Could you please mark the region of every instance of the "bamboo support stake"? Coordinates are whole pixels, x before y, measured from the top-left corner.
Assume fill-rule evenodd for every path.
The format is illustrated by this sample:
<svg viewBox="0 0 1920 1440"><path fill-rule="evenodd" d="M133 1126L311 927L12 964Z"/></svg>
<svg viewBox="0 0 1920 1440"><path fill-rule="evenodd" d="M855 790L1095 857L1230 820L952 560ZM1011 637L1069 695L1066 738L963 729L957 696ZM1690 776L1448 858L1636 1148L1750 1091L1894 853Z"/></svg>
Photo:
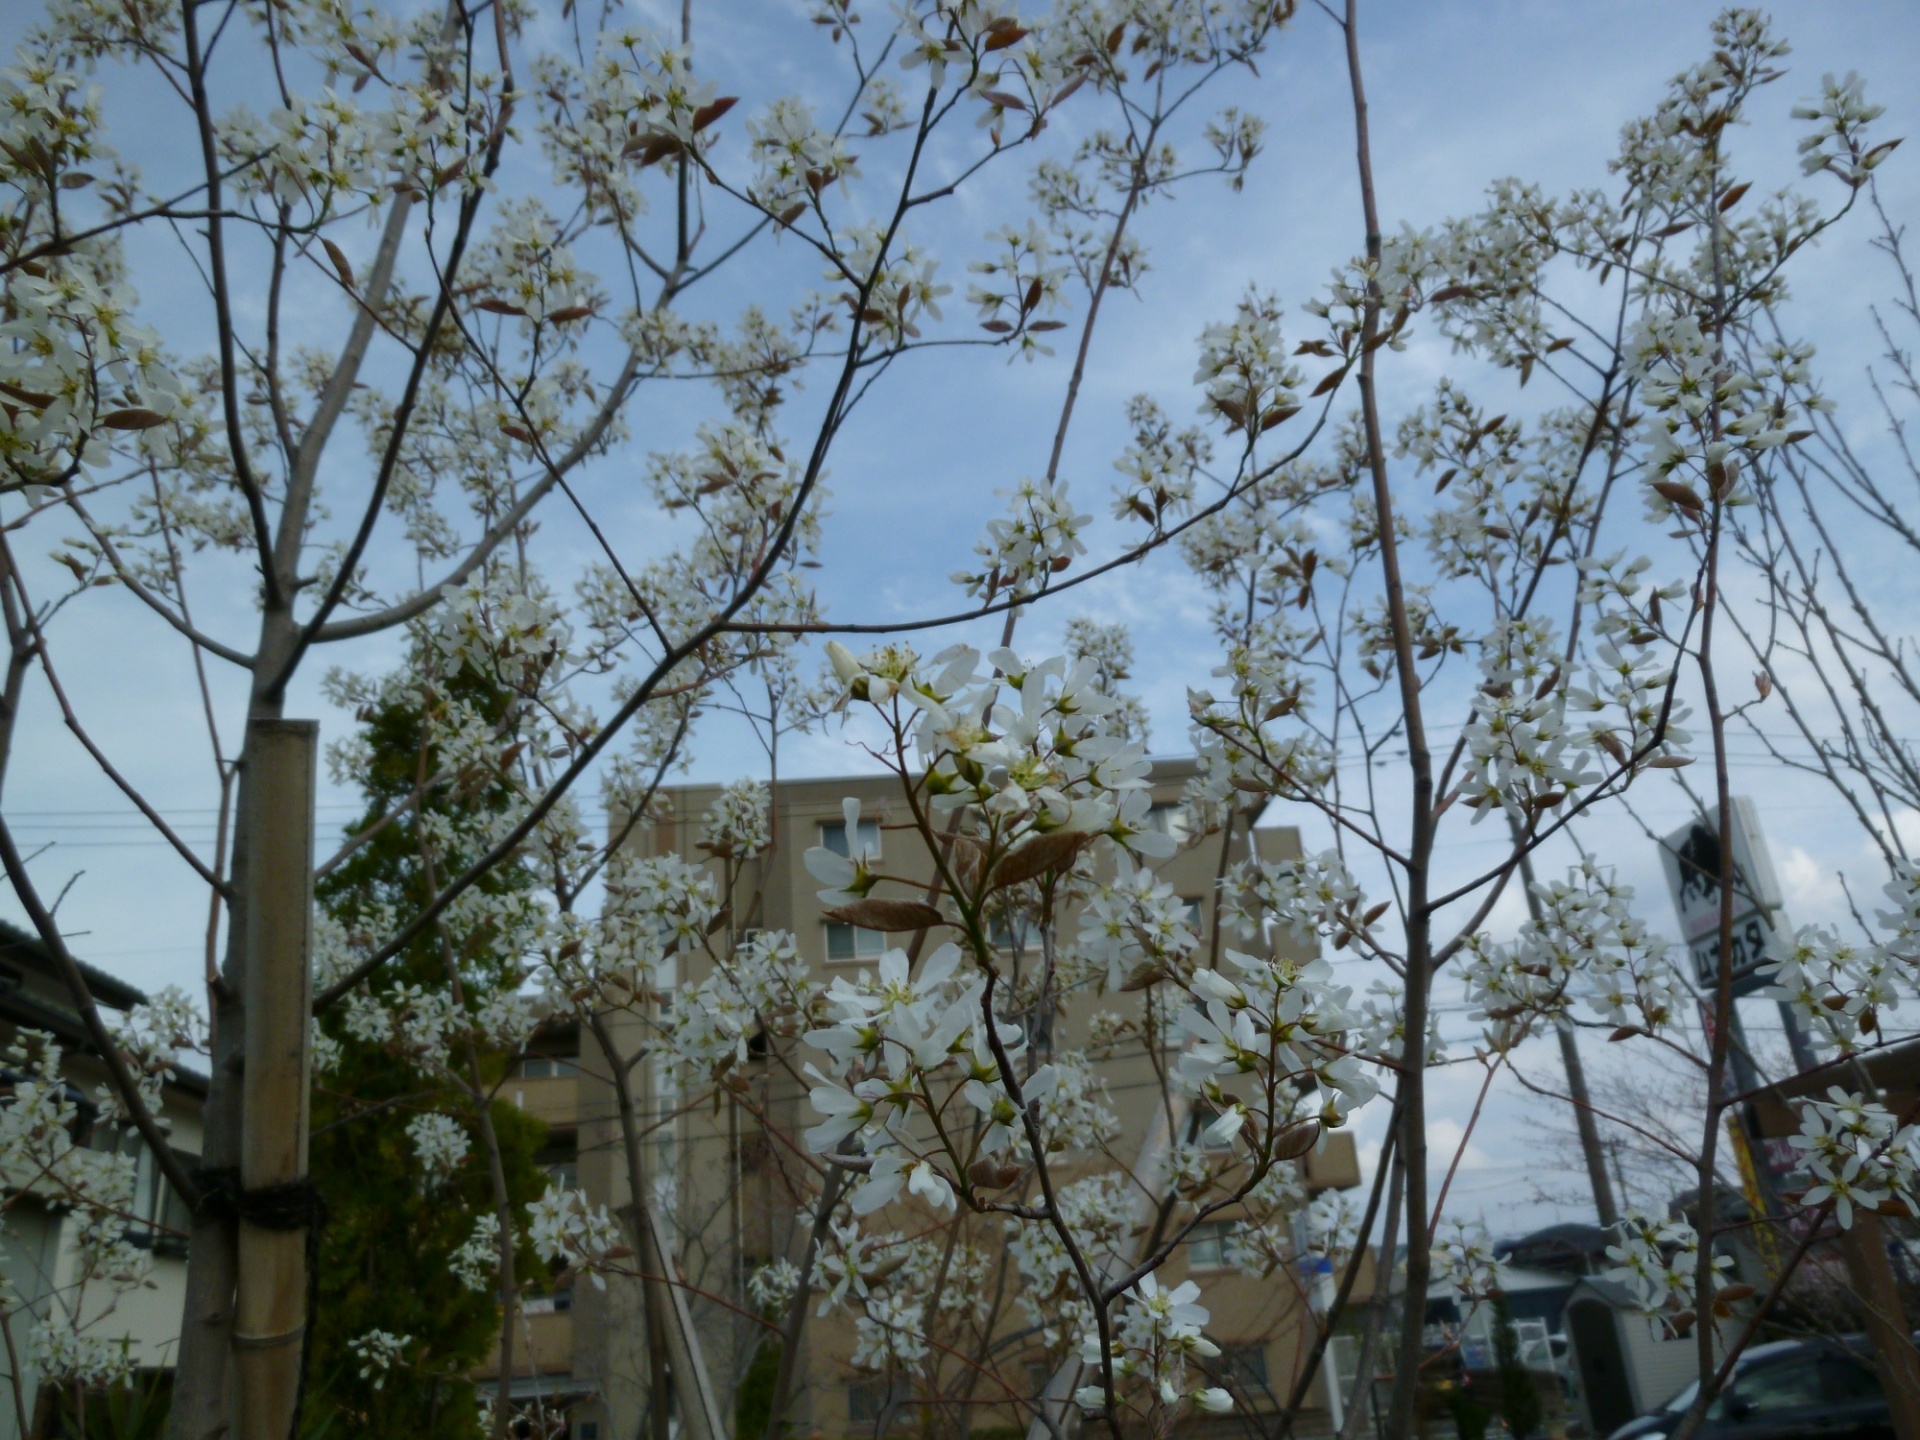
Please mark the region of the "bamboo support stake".
<svg viewBox="0 0 1920 1440"><path fill-rule="evenodd" d="M248 831L252 847L247 877L244 991L248 1017L244 1056L238 1284L233 1338L236 1373L234 1440L289 1440L295 1419L305 1327L309 1092L313 862L312 843L318 731L317 721L251 720Z"/></svg>

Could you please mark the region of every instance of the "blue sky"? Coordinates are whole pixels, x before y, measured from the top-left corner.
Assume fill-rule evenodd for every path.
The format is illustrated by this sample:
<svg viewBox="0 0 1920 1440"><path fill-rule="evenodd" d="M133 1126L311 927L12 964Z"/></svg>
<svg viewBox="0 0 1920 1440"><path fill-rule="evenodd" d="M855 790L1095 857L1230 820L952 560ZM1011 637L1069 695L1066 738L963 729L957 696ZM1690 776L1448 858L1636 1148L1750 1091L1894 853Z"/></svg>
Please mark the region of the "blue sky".
<svg viewBox="0 0 1920 1440"><path fill-rule="evenodd" d="M1381 209L1388 226L1429 224L1476 207L1489 180L1518 174L1552 191L1610 183L1604 169L1623 121L1652 107L1669 76L1703 55L1714 6L1683 2L1363 3L1362 28ZM1152 267L1138 299L1118 296L1105 323L1063 469L1082 508L1100 516L1089 539L1096 559L1120 538L1105 514L1128 396L1151 392L1177 420L1193 414L1194 337L1250 283L1274 290L1293 313L1360 242L1349 111L1337 31L1308 4L1251 77L1234 78L1215 99L1254 109L1269 121L1267 147L1239 195L1204 180L1141 219ZM833 617L885 621L947 611L964 598L946 577L966 560L1003 487L1044 469L1066 358L1026 365L951 350L909 357L850 425L831 461L832 512L816 578ZM7 813L28 845L51 844L34 868L51 891L81 870L61 910L82 955L145 986L195 980L206 897L185 867L142 827L33 693L8 784ZM209 842L215 795L185 649L141 614L109 600L79 615L58 635L66 680L96 736L188 835ZM1808 3L1774 12L1794 48L1787 77L1763 93L1735 148L1763 189L1795 177L1789 106L1814 90L1822 71L1862 71L1889 137L1919 128L1920 48L1908 3ZM1169 554L1132 574L1096 583L1022 621L1021 649L1050 650L1074 613L1127 621L1139 652L1135 685L1153 712L1157 751L1185 751L1184 692L1216 664L1204 592ZM1820 370L1862 445L1879 443L1860 379L1875 347L1863 320L1892 283L1861 216L1795 268L1793 322L1820 347ZM1742 764L1735 787L1758 795L1794 919L1840 919L1839 870L1877 886L1877 859L1819 789ZM695 19L704 68L748 104L788 91L820 92L834 57L800 4L766 0ZM1484 1205L1503 1230L1556 1215L1529 1193L1541 1164L1523 1100L1499 1088L1454 1187L1461 1214ZM632 447L586 477L587 499L627 555L655 554L672 539L635 480L646 451L683 444L690 420L677 397L636 412ZM965 263L1020 202L1026 167L1017 160L970 187L914 237L943 258L950 319L964 315ZM789 295L818 268L790 241L765 251L692 306L725 316L748 297ZM1640 889L1645 914L1672 927L1654 847L1626 820L1596 820L1584 837ZM177 256L136 255L136 279L172 343L191 350L204 322L177 297ZM1429 337L1382 369L1389 412L1413 402L1442 375L1479 376ZM179 156L140 152L140 123L170 104L154 90L115 82L108 112L158 186ZM719 723L696 736L692 778L727 779L755 768L740 736ZM788 773L830 774L861 767L861 756L836 734L795 741L782 764ZM553 513L540 540L547 573L561 580L593 557L590 536ZM1465 1125L1479 1073L1468 1066L1437 1079L1436 1140ZM1904 151L1882 168L1884 198L1896 218L1920 213L1914 156ZM340 736L348 719L325 706L311 665L292 706ZM351 792L329 785L322 793L322 850L356 808ZM1687 804L1675 790L1637 797L1656 831L1680 823ZM319 341L337 324L318 289L298 321ZM334 659L366 671L391 663L396 650L386 641ZM1460 863L1498 852L1489 828L1462 833ZM240 711L232 685L216 675L216 696L230 729ZM803 435L819 395L797 395L789 428ZM1888 603L1913 605L1906 576L1886 575ZM1522 1062L1551 1083L1558 1063L1546 1048ZM1511 929L1522 911L1510 894L1493 922ZM19 5L0 24L3 39L34 7Z"/></svg>

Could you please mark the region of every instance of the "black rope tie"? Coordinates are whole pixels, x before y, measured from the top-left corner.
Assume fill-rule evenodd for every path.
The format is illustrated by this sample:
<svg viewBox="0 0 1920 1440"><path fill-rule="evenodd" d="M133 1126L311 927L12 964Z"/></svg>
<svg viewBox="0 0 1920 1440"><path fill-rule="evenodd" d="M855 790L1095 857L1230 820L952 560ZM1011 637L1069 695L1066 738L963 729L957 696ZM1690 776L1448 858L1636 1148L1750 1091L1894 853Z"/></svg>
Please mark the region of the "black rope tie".
<svg viewBox="0 0 1920 1440"><path fill-rule="evenodd" d="M275 1185L243 1189L239 1183L240 1171L232 1166L198 1170L195 1176L201 1195L198 1213L231 1217L263 1229L280 1232L316 1229L326 1223L326 1207L317 1187L310 1177Z"/></svg>
<svg viewBox="0 0 1920 1440"><path fill-rule="evenodd" d="M328 1218L326 1203L310 1177L282 1184L244 1189L237 1166L196 1169L193 1176L201 1194L196 1215L217 1215L236 1219L263 1229L280 1232L306 1231L305 1249L307 1288L299 1373L291 1435L298 1435L307 1393L319 1294L319 1235Z"/></svg>

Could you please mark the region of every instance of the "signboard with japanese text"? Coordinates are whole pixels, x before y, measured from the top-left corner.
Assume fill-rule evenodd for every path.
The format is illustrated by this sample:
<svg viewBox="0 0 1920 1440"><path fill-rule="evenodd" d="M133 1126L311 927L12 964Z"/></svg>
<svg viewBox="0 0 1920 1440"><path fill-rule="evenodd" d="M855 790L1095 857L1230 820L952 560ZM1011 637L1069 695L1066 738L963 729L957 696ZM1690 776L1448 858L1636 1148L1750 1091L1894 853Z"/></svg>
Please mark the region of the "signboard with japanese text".
<svg viewBox="0 0 1920 1440"><path fill-rule="evenodd" d="M1722 865L1720 825L1717 808L1674 832L1662 841L1662 856L1696 982L1705 992L1715 989L1718 980ZM1775 874L1750 801L1738 796L1732 800L1729 835L1733 855L1733 917L1729 962L1734 996L1750 994L1767 983L1757 972L1773 933L1782 901Z"/></svg>

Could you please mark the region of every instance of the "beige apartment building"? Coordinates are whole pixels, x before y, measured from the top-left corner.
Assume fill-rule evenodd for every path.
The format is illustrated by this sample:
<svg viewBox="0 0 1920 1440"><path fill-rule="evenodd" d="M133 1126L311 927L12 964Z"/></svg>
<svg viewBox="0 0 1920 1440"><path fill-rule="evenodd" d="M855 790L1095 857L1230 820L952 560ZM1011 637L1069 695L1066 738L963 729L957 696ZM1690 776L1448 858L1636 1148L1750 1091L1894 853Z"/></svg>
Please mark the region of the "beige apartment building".
<svg viewBox="0 0 1920 1440"><path fill-rule="evenodd" d="M645 1164L670 1225L676 1270L691 1289L693 1317L716 1397L728 1424L766 1328L707 1295L737 1302L751 1273L775 1258L800 1259L806 1235L796 1201L816 1184L797 1137L815 1119L796 1071L757 1057L729 1078L736 1088L681 1094L670 1071L646 1059L634 1068L648 1123ZM896 779L884 775L781 782L773 798L773 844L740 869L734 896L736 927L789 930L819 978L871 968L885 947L910 941L828 922L802 857L811 846L878 848L885 874L920 883L932 878L931 856L907 820ZM1031 1321L1012 1296L1019 1279L1009 1264L994 1286L979 1355L938 1357L945 1420L927 1415L875 1374L853 1369L854 1324L843 1312L807 1321L791 1435L828 1440L875 1435L877 1421L913 1434L961 1434L1007 1440L1024 1433L1025 1421L990 1376L997 1373L1030 1394L1049 1378ZM635 1440L645 1432L650 1367L641 1287L614 1279L603 1292L584 1283L529 1299L518 1345L513 1393L567 1420L573 1440ZM1259 1280L1228 1267L1224 1249L1229 1220L1198 1229L1160 1274L1162 1282L1199 1281L1224 1366L1257 1410L1283 1405L1311 1334L1306 1308L1313 1282L1286 1266ZM631 1198L614 1088L597 1044L558 1029L542 1036L506 1087L505 1098L548 1121L550 1171L620 1213ZM1210 897L1222 865L1223 836L1188 836L1181 794L1194 762L1166 759L1152 770L1153 822L1184 843L1155 869L1191 905L1205 952L1213 943ZM1154 1057L1132 1041L1095 1062L1122 1130L1098 1165L1065 1168L1062 1181L1091 1169L1134 1168L1164 1107ZM718 787L688 786L665 791L654 823L633 836L646 853L697 857ZM1336 1133L1301 1163L1310 1191L1354 1186L1360 1180L1351 1137ZM1055 1024L1054 1044L1083 1047L1098 996L1075 1001ZM1250 840L1271 860L1299 855L1297 830L1259 825ZM1000 1261L1004 1226L997 1217L967 1217L966 1239ZM617 1011L605 1019L623 1055L640 1050L642 1022ZM862 836L847 837L840 802L849 795L862 800ZM868 1224L909 1231L915 1218L898 1204ZM1324 1389L1298 1434L1328 1429ZM1023 937L1001 926L1014 971ZM1250 830L1241 825L1227 858L1244 857Z"/></svg>

